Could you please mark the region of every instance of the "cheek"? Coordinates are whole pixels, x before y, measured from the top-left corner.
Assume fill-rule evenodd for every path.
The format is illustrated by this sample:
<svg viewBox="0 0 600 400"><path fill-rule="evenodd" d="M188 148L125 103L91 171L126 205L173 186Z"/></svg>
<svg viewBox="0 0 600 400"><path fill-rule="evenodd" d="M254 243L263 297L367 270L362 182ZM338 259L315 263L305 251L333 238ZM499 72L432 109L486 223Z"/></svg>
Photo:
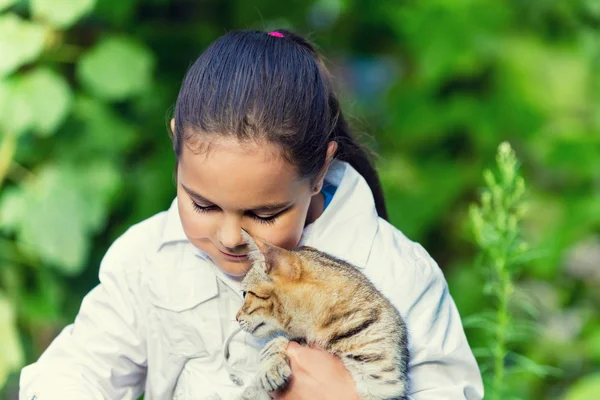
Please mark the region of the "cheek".
<svg viewBox="0 0 600 400"><path fill-rule="evenodd" d="M201 214L195 211L190 200L187 199L185 194L178 191L178 209L183 229L186 235L192 242L196 239L202 239L210 237L213 230L213 225L215 225L214 218L212 218L210 214Z"/></svg>
<svg viewBox="0 0 600 400"><path fill-rule="evenodd" d="M279 219L275 225L262 227L258 226L253 229L252 233L260 237L268 242L285 249L292 249L296 247L301 237L305 225L309 202L309 201L299 205L292 211L286 214Z"/></svg>

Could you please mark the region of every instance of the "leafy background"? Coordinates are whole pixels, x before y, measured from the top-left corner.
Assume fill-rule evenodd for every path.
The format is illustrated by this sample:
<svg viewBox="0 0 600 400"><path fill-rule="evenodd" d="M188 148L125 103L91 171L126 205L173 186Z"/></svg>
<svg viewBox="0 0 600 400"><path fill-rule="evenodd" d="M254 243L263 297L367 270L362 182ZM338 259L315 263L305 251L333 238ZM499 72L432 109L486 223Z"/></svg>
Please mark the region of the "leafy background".
<svg viewBox="0 0 600 400"><path fill-rule="evenodd" d="M172 181L173 157L165 127L186 68L209 43L231 28L290 28L309 36L327 56L356 130L372 136L366 140L381 157L378 162L393 223L411 238L422 243L443 268L464 321L497 305L486 289L487 278L469 224L468 209L483 187L482 170L493 165L498 143L508 140L516 151L527 186L528 210L519 230L536 254L514 273L515 303L528 304L529 329L520 331L510 347L532 363L549 366L543 373L532 368L507 374L503 383L510 397L576 400L600 398L600 116L596 111L600 101L600 2L595 0L426 0L329 0L280 2L271 0L0 0L0 388L0 397L17 398L19 368L35 360L64 326L72 321L85 294L97 283L98 263L111 242L129 226L167 208L175 193ZM466 322L467 337L475 350L487 348L487 330ZM515 315L521 308L507 305ZM482 352L476 351L483 367Z"/></svg>

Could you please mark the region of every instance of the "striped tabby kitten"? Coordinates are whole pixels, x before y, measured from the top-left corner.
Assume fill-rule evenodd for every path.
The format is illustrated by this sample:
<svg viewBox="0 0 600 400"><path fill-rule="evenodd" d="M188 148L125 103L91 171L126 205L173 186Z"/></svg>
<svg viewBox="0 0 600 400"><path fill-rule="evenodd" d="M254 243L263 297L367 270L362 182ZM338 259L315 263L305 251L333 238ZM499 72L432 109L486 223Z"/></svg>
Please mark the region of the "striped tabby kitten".
<svg viewBox="0 0 600 400"><path fill-rule="evenodd" d="M286 349L289 339L315 344L338 356L354 379L359 399L407 399L409 386L408 377L408 355L406 326L397 310L372 284L367 278L351 265L312 248L304 247L290 251L272 245L260 240L254 240L244 232L254 265L243 280L244 302L236 317L242 329L260 338L274 337L260 353L260 370L256 381L242 394L242 399L269 399L267 392L285 388L291 375Z"/></svg>

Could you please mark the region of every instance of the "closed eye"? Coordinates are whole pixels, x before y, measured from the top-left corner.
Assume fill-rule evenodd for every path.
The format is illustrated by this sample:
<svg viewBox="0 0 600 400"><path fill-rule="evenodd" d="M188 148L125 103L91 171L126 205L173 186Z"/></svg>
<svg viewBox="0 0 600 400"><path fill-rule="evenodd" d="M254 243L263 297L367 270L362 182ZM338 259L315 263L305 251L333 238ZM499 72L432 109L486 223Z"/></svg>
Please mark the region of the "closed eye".
<svg viewBox="0 0 600 400"><path fill-rule="evenodd" d="M219 210L219 207L215 206L216 205L206 206L202 206L193 201L192 200L192 205L195 211L199 213L206 213Z"/></svg>
<svg viewBox="0 0 600 400"><path fill-rule="evenodd" d="M246 294L249 294L257 298L262 299L267 299L269 298L268 294L267 296L264 295L260 296L255 293L251 291L247 291L249 292L246 292ZM244 297L246 296L245 294Z"/></svg>

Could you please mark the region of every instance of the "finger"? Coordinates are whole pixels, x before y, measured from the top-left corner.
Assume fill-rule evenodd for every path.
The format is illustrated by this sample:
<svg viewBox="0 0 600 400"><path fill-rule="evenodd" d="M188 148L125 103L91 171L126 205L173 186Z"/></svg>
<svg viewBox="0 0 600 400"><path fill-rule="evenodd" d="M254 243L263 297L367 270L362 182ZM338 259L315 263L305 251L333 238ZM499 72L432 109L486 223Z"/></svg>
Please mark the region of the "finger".
<svg viewBox="0 0 600 400"><path fill-rule="evenodd" d="M300 353L302 352L303 348L300 344L294 341L290 341L287 346L286 350L287 354L291 361L297 361L298 359L301 355Z"/></svg>
<svg viewBox="0 0 600 400"><path fill-rule="evenodd" d="M290 350L295 351L302 348L302 346L297 342L293 341L289 341L287 347L288 352Z"/></svg>

